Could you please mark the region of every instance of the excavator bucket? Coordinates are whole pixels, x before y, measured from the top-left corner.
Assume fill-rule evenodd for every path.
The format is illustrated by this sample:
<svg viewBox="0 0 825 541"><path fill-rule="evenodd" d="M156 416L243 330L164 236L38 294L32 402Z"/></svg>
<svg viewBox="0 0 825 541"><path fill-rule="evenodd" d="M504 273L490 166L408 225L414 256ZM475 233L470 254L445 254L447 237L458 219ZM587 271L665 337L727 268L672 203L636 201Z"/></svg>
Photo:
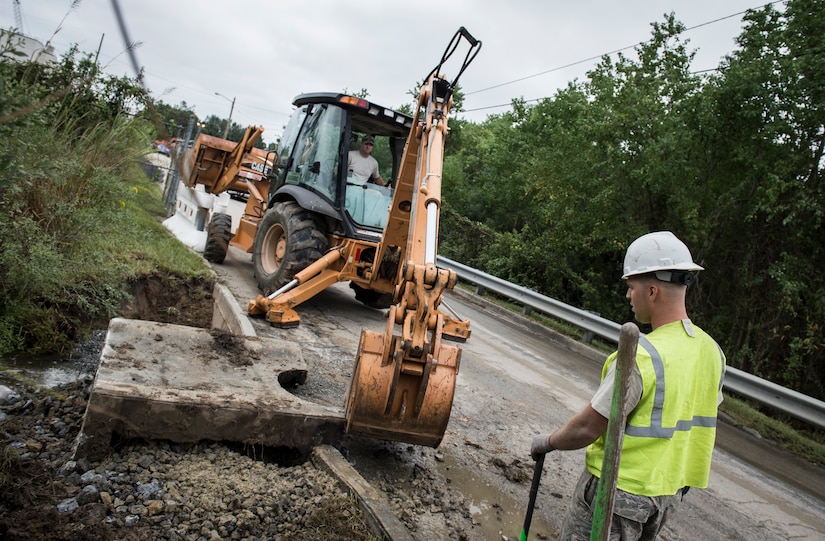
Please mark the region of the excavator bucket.
<svg viewBox="0 0 825 541"><path fill-rule="evenodd" d="M346 403L347 433L434 447L441 443L450 415L460 361L460 348L441 343L440 334L434 342L432 354L427 355L424 363L413 363L404 360L399 337L393 336L389 345L386 337L393 335L363 330L361 335L354 372L351 381Z"/></svg>

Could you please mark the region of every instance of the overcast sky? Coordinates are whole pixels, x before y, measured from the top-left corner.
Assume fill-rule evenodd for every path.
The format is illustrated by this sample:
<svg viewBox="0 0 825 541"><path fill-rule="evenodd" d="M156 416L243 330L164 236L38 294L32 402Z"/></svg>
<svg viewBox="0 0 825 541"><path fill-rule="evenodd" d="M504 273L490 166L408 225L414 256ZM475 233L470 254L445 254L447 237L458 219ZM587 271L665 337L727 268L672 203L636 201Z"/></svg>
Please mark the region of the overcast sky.
<svg viewBox="0 0 825 541"><path fill-rule="evenodd" d="M598 61L589 59L650 39L652 22L659 22L671 11L688 29L689 46L698 50L693 70L714 69L725 54L731 53L742 26L742 11L767 4L768 0L584 0L561 2L542 0L362 0L347 2L328 0L119 0L131 42L139 42L136 57L145 70L147 85L155 98L176 105L185 100L201 119L211 114L227 118L233 97L236 101L232 120L242 125L264 125L267 143L278 137L291 111L293 98L303 92L368 90L370 100L393 108L413 100L407 93L435 67L453 34L462 26L484 43L481 51L459 81L466 94L464 118L480 122L490 114L501 113L515 96L530 100L548 96L574 79L582 80ZM70 11L71 0L20 0L24 33L43 42L50 40L58 57L75 42L84 51L100 51L100 61L113 75L133 74L111 0L86 0ZM15 27L13 0L0 2L0 28ZM451 80L457 68L451 63L444 73ZM463 47L454 56L464 58Z"/></svg>

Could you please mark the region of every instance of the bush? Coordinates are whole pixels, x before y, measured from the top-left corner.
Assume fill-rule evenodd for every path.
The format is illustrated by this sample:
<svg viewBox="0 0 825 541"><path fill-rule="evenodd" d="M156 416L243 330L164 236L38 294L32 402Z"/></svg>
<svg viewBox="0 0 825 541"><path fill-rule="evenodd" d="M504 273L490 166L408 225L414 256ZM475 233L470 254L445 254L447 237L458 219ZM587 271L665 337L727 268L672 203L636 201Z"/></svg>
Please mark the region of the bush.
<svg viewBox="0 0 825 541"><path fill-rule="evenodd" d="M127 296L125 287L130 271L125 259L112 255L118 244L111 239L129 235L131 219L126 203L135 192L134 179L141 177L136 160L149 146L149 124L131 117L128 109L143 101L142 94L134 81L103 76L88 56L77 61L75 49L56 67L14 62L6 55L0 62L0 149L0 284L0 354L23 349L36 353L65 350L93 322L111 318Z"/></svg>

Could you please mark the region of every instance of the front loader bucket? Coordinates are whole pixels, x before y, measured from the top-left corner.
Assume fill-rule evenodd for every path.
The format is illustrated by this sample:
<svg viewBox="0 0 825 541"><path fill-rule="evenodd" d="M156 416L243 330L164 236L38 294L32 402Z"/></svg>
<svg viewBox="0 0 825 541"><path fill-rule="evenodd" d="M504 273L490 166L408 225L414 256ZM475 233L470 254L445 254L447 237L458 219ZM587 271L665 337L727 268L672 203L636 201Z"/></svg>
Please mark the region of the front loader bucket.
<svg viewBox="0 0 825 541"><path fill-rule="evenodd" d="M460 348L439 343L429 363L420 375L405 373L401 369L394 346L399 338L393 337L393 344L385 344L388 335L362 330L354 371L346 402L347 432L382 439L435 447L440 444L450 416L460 359Z"/></svg>

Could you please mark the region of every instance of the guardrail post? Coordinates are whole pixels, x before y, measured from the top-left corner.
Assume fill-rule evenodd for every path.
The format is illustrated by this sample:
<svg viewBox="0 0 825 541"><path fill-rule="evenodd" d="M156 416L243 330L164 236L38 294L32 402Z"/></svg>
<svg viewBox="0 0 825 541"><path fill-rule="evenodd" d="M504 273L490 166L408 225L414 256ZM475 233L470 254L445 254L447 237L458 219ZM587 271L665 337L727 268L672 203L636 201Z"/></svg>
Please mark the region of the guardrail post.
<svg viewBox="0 0 825 541"><path fill-rule="evenodd" d="M594 331L586 329L582 337L582 341L586 344L590 345L595 337ZM596 316L599 316L599 314L595 312L591 311L587 311L587 312Z"/></svg>

